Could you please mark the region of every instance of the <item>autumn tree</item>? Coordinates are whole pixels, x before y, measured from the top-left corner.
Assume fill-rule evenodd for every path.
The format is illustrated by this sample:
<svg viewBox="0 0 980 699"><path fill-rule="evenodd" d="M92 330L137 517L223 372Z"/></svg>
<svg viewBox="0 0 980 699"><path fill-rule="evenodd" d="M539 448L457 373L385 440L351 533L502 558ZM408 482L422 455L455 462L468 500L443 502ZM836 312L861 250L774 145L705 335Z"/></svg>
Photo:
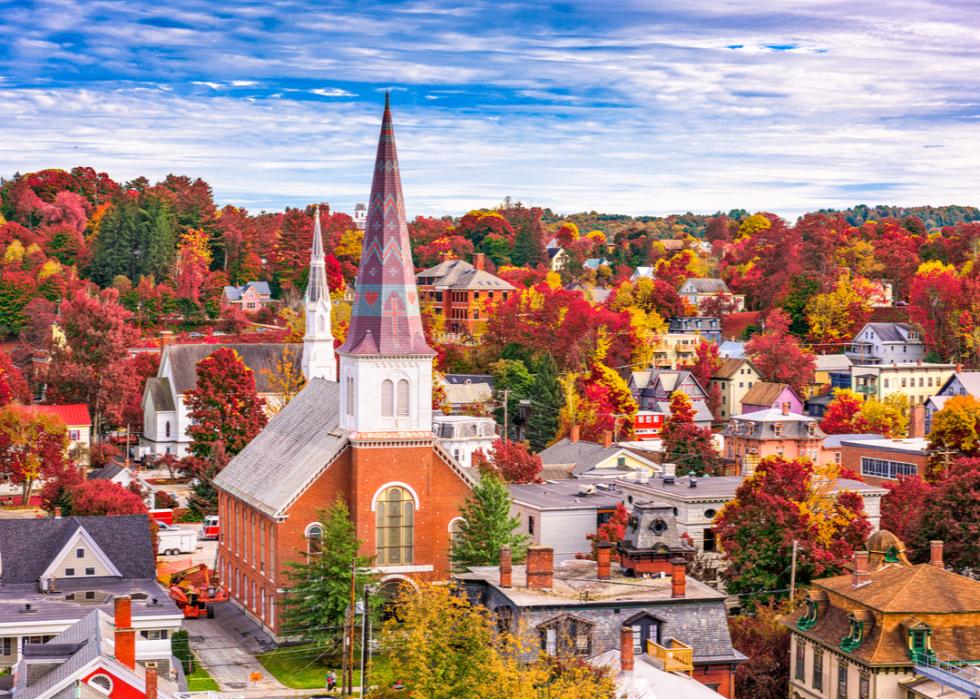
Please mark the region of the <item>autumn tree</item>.
<svg viewBox="0 0 980 699"><path fill-rule="evenodd" d="M723 361L720 356L718 344L702 339L696 348L695 361L693 365L686 365L682 367L688 369L707 394L707 405L712 414L716 419L719 417L722 397L720 388L717 384L713 384L711 380L720 368Z"/></svg>
<svg viewBox="0 0 980 699"><path fill-rule="evenodd" d="M980 561L980 540L977 536L977 529L980 522L980 458L957 458L934 489L927 494L920 524L911 541L917 560L929 560L930 540L944 540L944 563L956 571L976 570Z"/></svg>
<svg viewBox="0 0 980 699"><path fill-rule="evenodd" d="M527 543L527 537L517 531L520 525L519 519L510 515L511 499L505 483L492 473L483 473L467 499L460 509L462 520L457 535L453 538L451 556L454 566L465 568L472 566L494 565L499 561L500 547L511 546L515 560L522 559Z"/></svg>
<svg viewBox="0 0 980 699"><path fill-rule="evenodd" d="M482 449L476 450L473 455L473 463L482 472L489 472L498 476L508 483L522 484L541 482L539 477L543 466L540 456L530 453L527 443L504 439L497 439L492 445L489 455L485 454Z"/></svg>
<svg viewBox="0 0 980 699"><path fill-rule="evenodd" d="M881 500L881 528L890 531L908 546L913 545L917 531L920 527L927 499L934 488L918 475L899 475L896 480L882 483L888 492Z"/></svg>
<svg viewBox="0 0 980 699"><path fill-rule="evenodd" d="M617 544L625 538L626 533L626 529L629 523L629 513L624 504L620 502L617 505L611 517L604 523L598 526L597 530L594 534L590 534L586 537L591 543L591 553L593 560L596 556L597 545L602 542Z"/></svg>
<svg viewBox="0 0 980 699"><path fill-rule="evenodd" d="M752 612L727 617L733 646L749 658L738 666L735 673L735 696L757 699L784 699L788 694L790 666L790 632L784 621L789 610L789 604L772 599L766 603L756 605Z"/></svg>
<svg viewBox="0 0 980 699"><path fill-rule="evenodd" d="M745 354L755 367L764 381L789 384L800 396L805 393L804 389L813 380L815 365L814 355L802 348L798 340L789 333L789 317L783 310L775 309L766 318L766 328L765 332L755 336L745 344Z"/></svg>
<svg viewBox="0 0 980 699"><path fill-rule="evenodd" d="M964 396L954 396L947 399L942 409L933 415L928 441L931 449L940 452L951 452L966 456L975 456L980 454L980 401L969 394Z"/></svg>
<svg viewBox="0 0 980 699"><path fill-rule="evenodd" d="M273 414L280 412L302 389L305 385L306 381L297 359L297 353L289 344L285 344L282 353L276 361L274 370L262 369L272 393L277 394L277 399L268 405L268 411Z"/></svg>
<svg viewBox="0 0 980 699"><path fill-rule="evenodd" d="M0 350L0 407L12 402L29 403L31 399L31 393L27 382L19 368L13 362L9 354Z"/></svg>
<svg viewBox="0 0 980 699"><path fill-rule="evenodd" d="M0 474L12 484L22 486L22 504L28 505L36 482L42 479L53 477L63 469L68 461L66 456L68 441L65 425L59 418L18 405L8 405L0 409Z"/></svg>
<svg viewBox="0 0 980 699"><path fill-rule="evenodd" d="M190 451L198 458L207 459L213 455L215 443L220 442L226 454L231 457L240 452L265 425L268 420L264 412L265 401L257 395L254 374L233 348L221 347L198 363L196 387L187 393L187 404L192 423L189 432L191 439Z"/></svg>
<svg viewBox="0 0 980 699"><path fill-rule="evenodd" d="M147 512L146 506L142 499L130 490L117 483L96 480L81 482L70 491L68 500L69 504L68 510L63 514L75 516L102 516L115 515L142 514Z"/></svg>
<svg viewBox="0 0 980 699"><path fill-rule="evenodd" d="M736 491L735 498L724 507L718 516L715 529L729 565L724 574L728 591L733 594L783 591L789 586L793 540L799 543L796 584L805 585L814 578L838 574L864 542L871 530L860 495L852 491L838 490L836 474L830 466L816 468L808 459L787 460L780 457L768 457L760 462L753 475L744 480Z"/></svg>
<svg viewBox="0 0 980 699"><path fill-rule="evenodd" d="M716 473L721 464L721 459L715 448L710 428L697 426L694 421L695 410L688 396L681 391L675 391L670 398L670 411L661 433L665 463L675 463L679 473L693 472L698 475L706 473Z"/></svg>
<svg viewBox="0 0 980 699"><path fill-rule="evenodd" d="M200 304L202 290L207 279L212 258L208 243L208 236L205 231L198 229L189 229L181 237L177 252L177 259L175 275L175 285L177 297L195 304Z"/></svg>
<svg viewBox="0 0 980 699"><path fill-rule="evenodd" d="M853 276L848 272L843 272L831 291L813 296L806 305L806 316L810 337L814 342L838 344L850 341L870 317L872 292L870 284L862 278Z"/></svg>
<svg viewBox="0 0 980 699"><path fill-rule="evenodd" d="M862 428L860 432L884 435L889 438L901 438L906 436L908 432L908 399L903 393L892 393L880 401L876 399L869 399L862 404L860 420Z"/></svg>
<svg viewBox="0 0 980 699"><path fill-rule="evenodd" d="M856 434L860 432L859 425L861 415L862 399L856 392L850 389L835 388L833 392L833 398L828 404L820 425L821 430L828 434Z"/></svg>

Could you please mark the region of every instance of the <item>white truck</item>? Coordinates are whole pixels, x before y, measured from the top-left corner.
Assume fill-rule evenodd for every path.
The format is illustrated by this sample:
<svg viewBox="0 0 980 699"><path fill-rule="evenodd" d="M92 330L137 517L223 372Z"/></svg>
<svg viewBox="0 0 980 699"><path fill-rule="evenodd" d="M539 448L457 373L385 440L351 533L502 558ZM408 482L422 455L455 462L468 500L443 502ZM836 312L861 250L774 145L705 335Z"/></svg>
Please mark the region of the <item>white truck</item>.
<svg viewBox="0 0 980 699"><path fill-rule="evenodd" d="M159 529L158 534L158 555L176 555L195 552L198 545L198 536L196 531L158 522Z"/></svg>

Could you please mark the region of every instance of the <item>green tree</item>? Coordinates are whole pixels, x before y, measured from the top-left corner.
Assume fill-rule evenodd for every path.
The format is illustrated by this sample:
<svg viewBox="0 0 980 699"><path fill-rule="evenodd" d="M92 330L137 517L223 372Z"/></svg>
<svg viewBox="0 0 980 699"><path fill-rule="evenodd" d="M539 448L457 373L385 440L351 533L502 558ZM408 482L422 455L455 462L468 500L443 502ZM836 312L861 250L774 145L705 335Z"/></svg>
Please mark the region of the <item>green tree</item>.
<svg viewBox="0 0 980 699"><path fill-rule="evenodd" d="M530 391L531 411L526 428L526 436L532 447L538 450L543 449L556 439L558 428L558 417L564 402L564 397L557 379L557 368L551 354L546 354L540 359Z"/></svg>
<svg viewBox="0 0 980 699"><path fill-rule="evenodd" d="M359 555L362 543L358 538L345 500L339 494L329 508L319 512L320 537L309 536L309 551L300 553L306 556L306 561L288 561L286 571L289 581L289 591L285 598L284 624L294 634L316 641L328 641L336 638L341 634L350 598L350 586L352 567L355 571L355 594L361 599L364 587L372 582L373 576L366 571L373 561L371 557Z"/></svg>
<svg viewBox="0 0 980 699"><path fill-rule="evenodd" d="M508 435L503 435L509 439L515 439L518 435L518 428L521 423L521 419L519 411L520 401L530 397L534 379L525 362L519 359L500 359L492 364L490 368L494 379L494 387L502 406L497 408L494 416L498 423L503 427L505 414L502 404L505 399L507 403Z"/></svg>
<svg viewBox="0 0 980 699"><path fill-rule="evenodd" d="M137 205L130 200L124 199L115 202L102 219L95 244L93 257L90 267L90 275L93 281L104 287L109 286L117 275L124 275L135 283L138 279L136 272L137 229L139 214Z"/></svg>
<svg viewBox="0 0 980 699"><path fill-rule="evenodd" d="M515 561L522 559L528 543L528 538L516 531L520 524L518 518L510 515L511 500L507 487L500 478L485 472L460 510L463 521L452 545L451 556L454 565L461 568L476 566L494 565L499 561L500 547L511 546Z"/></svg>

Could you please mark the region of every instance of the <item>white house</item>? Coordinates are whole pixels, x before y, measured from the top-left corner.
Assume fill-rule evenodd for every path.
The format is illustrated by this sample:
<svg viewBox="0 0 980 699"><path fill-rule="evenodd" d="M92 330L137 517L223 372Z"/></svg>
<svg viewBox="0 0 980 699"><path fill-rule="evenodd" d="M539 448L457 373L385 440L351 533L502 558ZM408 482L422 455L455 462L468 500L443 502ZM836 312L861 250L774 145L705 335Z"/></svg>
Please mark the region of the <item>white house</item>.
<svg viewBox="0 0 980 699"><path fill-rule="evenodd" d="M924 430L927 435L930 430L935 413L943 408L948 398L956 396L972 396L980 399L980 371L974 371L966 372L957 370L932 397L928 398L925 403L925 421Z"/></svg>
<svg viewBox="0 0 980 699"><path fill-rule="evenodd" d="M471 467L474 451L480 450L489 455L492 445L497 439L495 422L492 418L463 415L445 415L434 412L432 419L433 432L439 439L439 443L464 467Z"/></svg>
<svg viewBox="0 0 980 699"><path fill-rule="evenodd" d="M732 294L724 280L715 278L691 278L686 280L679 290L679 295L697 309L703 300L724 295L730 297L735 305L734 312L744 311L744 295Z"/></svg>
<svg viewBox="0 0 980 699"><path fill-rule="evenodd" d="M858 332L846 354L857 365L867 365L914 362L923 360L925 356L925 346L919 333L907 323L868 323Z"/></svg>

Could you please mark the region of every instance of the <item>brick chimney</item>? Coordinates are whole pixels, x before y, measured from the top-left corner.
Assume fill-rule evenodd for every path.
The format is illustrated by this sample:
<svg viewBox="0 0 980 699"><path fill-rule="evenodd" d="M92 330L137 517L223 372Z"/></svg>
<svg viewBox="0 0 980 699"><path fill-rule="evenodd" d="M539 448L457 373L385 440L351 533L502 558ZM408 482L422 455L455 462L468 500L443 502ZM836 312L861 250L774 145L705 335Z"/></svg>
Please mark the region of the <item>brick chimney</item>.
<svg viewBox="0 0 980 699"><path fill-rule="evenodd" d="M62 517L62 508L59 506L55 506L53 515L55 519L61 519Z"/></svg>
<svg viewBox="0 0 980 699"><path fill-rule="evenodd" d="M626 673L634 671L634 652L633 629L629 626L621 626L620 651L620 662L622 672Z"/></svg>
<svg viewBox="0 0 980 699"><path fill-rule="evenodd" d="M854 554L853 564L852 583L852 588L858 588L870 583L869 564L869 551L856 551Z"/></svg>
<svg viewBox="0 0 980 699"><path fill-rule="evenodd" d="M921 438L925 436L925 404L915 404L909 407L909 419L908 434L909 438Z"/></svg>
<svg viewBox="0 0 980 699"><path fill-rule="evenodd" d="M606 580L611 577L611 560L613 544L607 541L598 542L596 551L597 563L597 579Z"/></svg>
<svg viewBox="0 0 980 699"><path fill-rule="evenodd" d="M527 588L532 589L551 589L553 581L553 551L552 547L530 546L527 551L526 567Z"/></svg>
<svg viewBox="0 0 980 699"><path fill-rule="evenodd" d="M156 668L147 668L145 674L145 699L157 699L158 695L158 677Z"/></svg>
<svg viewBox="0 0 980 699"><path fill-rule="evenodd" d="M962 363L956 363L955 368L955 372L958 374L963 372L963 367Z"/></svg>
<svg viewBox="0 0 980 699"><path fill-rule="evenodd" d="M943 552L944 542L940 540L930 541L930 565L943 569L945 569L943 558Z"/></svg>
<svg viewBox="0 0 980 699"><path fill-rule="evenodd" d="M485 269L486 258L484 253L478 252L473 254L473 267L477 270L481 271Z"/></svg>
<svg viewBox="0 0 980 699"><path fill-rule="evenodd" d="M790 414L790 403L788 402L783 402L781 405L782 415L787 416Z"/></svg>
<svg viewBox="0 0 980 699"><path fill-rule="evenodd" d="M613 440L613 436L612 431L606 429L603 433L603 439L602 444L604 448L609 448L612 444Z"/></svg>
<svg viewBox="0 0 980 699"><path fill-rule="evenodd" d="M512 585L512 552L510 546L502 546L500 550L499 559L499 585L503 588L510 588Z"/></svg>
<svg viewBox="0 0 980 699"><path fill-rule="evenodd" d="M114 598L114 623L115 627L114 642L115 658L130 669L135 669L135 631L132 627L131 604L131 599L128 595Z"/></svg>
<svg viewBox="0 0 980 699"><path fill-rule="evenodd" d="M166 347L173 343L174 335L172 331L164 330L159 332L159 343L161 354L162 354Z"/></svg>
<svg viewBox="0 0 980 699"><path fill-rule="evenodd" d="M570 429L569 438L570 443L575 443L579 441L580 435L580 426L577 424L573 424Z"/></svg>
<svg viewBox="0 0 980 699"><path fill-rule="evenodd" d="M672 570L671 582L672 586L672 598L682 598L686 596L686 561L682 558L678 557L671 560Z"/></svg>

